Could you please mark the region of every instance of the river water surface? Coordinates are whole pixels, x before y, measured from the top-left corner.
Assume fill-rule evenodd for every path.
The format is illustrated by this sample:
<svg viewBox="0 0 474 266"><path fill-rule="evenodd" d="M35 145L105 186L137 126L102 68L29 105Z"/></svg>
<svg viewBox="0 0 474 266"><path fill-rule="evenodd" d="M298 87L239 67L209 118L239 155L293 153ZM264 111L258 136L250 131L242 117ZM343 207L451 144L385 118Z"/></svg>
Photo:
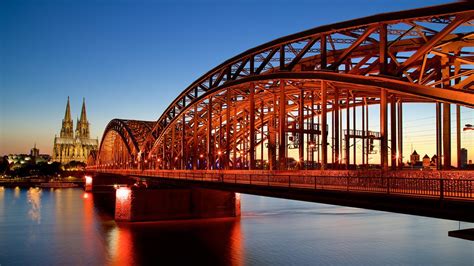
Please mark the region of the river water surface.
<svg viewBox="0 0 474 266"><path fill-rule="evenodd" d="M448 231L460 228L473 228L474 224L468 223L329 205L286 200L247 195L242 195L242 215L240 219L223 219L125 224L115 224L110 214L99 208L91 193L85 193L80 189L13 189L0 187L0 265L142 265L146 264L163 265L404 265L474 265L474 242L448 237Z"/></svg>

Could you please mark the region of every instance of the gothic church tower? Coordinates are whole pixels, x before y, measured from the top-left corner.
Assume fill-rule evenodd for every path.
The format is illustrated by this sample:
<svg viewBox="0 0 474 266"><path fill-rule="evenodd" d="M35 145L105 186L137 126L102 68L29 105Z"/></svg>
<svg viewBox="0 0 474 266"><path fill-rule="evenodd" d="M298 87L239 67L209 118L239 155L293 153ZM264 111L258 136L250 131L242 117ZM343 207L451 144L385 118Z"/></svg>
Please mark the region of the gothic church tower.
<svg viewBox="0 0 474 266"><path fill-rule="evenodd" d="M83 98L83 102L82 106L81 115L76 127L76 137L78 137L82 139L88 139L90 138L89 123L87 120L86 109L85 102L85 98Z"/></svg>
<svg viewBox="0 0 474 266"><path fill-rule="evenodd" d="M86 113L85 98L83 101L80 119L77 120L76 129L74 135L73 122L71 115L69 97L68 98L65 115L62 122L62 126L59 137L55 136L53 151L53 161L62 162L60 163L66 164L72 161L87 162L87 158L91 151L94 151L98 149L98 139L91 139L90 136L89 122L88 122Z"/></svg>
<svg viewBox="0 0 474 266"><path fill-rule="evenodd" d="M62 121L62 126L60 134L61 139L62 138L72 138L73 136L73 121L71 117L69 96L68 99L64 118Z"/></svg>

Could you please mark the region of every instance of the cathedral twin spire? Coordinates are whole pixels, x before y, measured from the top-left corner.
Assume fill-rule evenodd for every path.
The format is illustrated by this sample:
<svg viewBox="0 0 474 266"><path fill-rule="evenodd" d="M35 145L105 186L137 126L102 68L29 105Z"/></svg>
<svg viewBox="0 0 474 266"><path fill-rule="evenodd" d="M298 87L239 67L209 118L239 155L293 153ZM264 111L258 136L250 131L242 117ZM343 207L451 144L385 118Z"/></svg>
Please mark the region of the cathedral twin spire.
<svg viewBox="0 0 474 266"><path fill-rule="evenodd" d="M65 116L62 122L62 126L60 134L61 139L62 138L73 138L73 122L71 118L70 106L69 97L68 97L66 109Z"/></svg>
<svg viewBox="0 0 474 266"><path fill-rule="evenodd" d="M89 125L87 119L85 103L85 98L83 98L83 102L82 106L81 115L79 120L77 120L76 129L76 137L83 138L90 138ZM73 121L71 117L70 104L69 97L68 97L66 109L64 118L62 122L62 127L60 137L65 138L74 138L73 131Z"/></svg>

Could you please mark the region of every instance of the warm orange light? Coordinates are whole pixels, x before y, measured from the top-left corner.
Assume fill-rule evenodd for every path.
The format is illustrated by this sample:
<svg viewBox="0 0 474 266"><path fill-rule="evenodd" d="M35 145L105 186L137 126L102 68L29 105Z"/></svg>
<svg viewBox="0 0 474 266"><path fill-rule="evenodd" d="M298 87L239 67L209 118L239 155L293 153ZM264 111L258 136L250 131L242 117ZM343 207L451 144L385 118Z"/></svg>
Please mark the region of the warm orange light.
<svg viewBox="0 0 474 266"><path fill-rule="evenodd" d="M92 177L90 176L85 176L85 181L86 185L92 185Z"/></svg>
<svg viewBox="0 0 474 266"><path fill-rule="evenodd" d="M89 197L89 192L88 194L87 192L83 194L83 198L86 199Z"/></svg>
<svg viewBox="0 0 474 266"><path fill-rule="evenodd" d="M218 155L221 155L223 153L220 151L218 151Z"/></svg>
<svg viewBox="0 0 474 266"><path fill-rule="evenodd" d="M130 188L126 187L119 187L116 191L116 198L119 200L127 200L130 196L131 192Z"/></svg>
<svg viewBox="0 0 474 266"><path fill-rule="evenodd" d="M200 154L200 158L203 158L205 156L202 154Z"/></svg>

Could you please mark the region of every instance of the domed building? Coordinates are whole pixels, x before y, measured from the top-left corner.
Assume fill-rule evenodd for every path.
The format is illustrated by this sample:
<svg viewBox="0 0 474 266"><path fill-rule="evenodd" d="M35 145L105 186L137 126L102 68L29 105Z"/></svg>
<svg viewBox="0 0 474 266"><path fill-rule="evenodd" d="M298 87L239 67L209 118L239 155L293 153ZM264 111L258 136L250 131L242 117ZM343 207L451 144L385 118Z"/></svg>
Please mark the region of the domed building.
<svg viewBox="0 0 474 266"><path fill-rule="evenodd" d="M73 129L73 121L71 117L69 98L68 97L65 115L62 124L61 132L59 137L55 136L54 143L52 161L59 162L65 164L74 161L82 162L86 163L90 152L98 150L98 139L91 139L90 136L89 123L86 115L85 98L83 101L82 109L80 119L77 121L75 133Z"/></svg>

